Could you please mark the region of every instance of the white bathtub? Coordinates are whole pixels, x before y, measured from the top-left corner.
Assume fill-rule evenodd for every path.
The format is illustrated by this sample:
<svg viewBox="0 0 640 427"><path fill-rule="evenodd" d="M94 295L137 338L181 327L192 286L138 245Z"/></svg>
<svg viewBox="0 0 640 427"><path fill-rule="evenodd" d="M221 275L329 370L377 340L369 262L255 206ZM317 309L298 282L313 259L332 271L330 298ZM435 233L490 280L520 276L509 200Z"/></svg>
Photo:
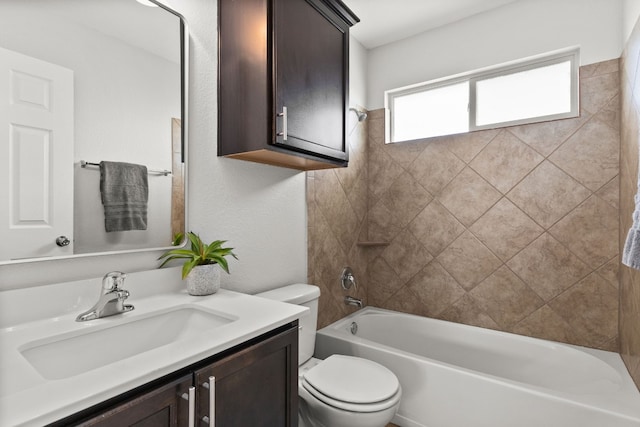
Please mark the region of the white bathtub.
<svg viewBox="0 0 640 427"><path fill-rule="evenodd" d="M618 354L527 337L375 308L367 307L318 331L315 355L321 359L333 354L355 355L379 362L390 369L398 376L404 391L399 410L393 422L403 427L614 427L640 426L640 395ZM357 333L351 334L352 323L357 323Z"/></svg>

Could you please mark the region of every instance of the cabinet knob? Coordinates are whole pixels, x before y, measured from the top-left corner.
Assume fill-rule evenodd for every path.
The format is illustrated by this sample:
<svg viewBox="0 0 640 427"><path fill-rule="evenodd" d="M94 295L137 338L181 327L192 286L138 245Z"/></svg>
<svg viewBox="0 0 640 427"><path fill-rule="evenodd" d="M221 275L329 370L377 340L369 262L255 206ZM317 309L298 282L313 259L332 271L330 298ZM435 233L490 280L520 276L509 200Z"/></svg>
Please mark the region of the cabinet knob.
<svg viewBox="0 0 640 427"><path fill-rule="evenodd" d="M277 114L278 117L282 117L282 132L277 133L277 136L282 136L282 140L286 142L288 135L288 126L287 111L287 107L283 106L282 112Z"/></svg>

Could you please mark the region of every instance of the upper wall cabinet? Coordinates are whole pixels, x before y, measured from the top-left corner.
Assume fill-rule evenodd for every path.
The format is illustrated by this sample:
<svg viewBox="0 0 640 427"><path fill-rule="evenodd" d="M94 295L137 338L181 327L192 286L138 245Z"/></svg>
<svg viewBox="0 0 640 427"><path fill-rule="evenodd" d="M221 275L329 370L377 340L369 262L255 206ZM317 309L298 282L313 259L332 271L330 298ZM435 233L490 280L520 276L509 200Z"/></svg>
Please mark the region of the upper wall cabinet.
<svg viewBox="0 0 640 427"><path fill-rule="evenodd" d="M219 0L219 155L302 170L309 170L348 166L347 122L348 98L349 27L360 20L339 0Z"/></svg>

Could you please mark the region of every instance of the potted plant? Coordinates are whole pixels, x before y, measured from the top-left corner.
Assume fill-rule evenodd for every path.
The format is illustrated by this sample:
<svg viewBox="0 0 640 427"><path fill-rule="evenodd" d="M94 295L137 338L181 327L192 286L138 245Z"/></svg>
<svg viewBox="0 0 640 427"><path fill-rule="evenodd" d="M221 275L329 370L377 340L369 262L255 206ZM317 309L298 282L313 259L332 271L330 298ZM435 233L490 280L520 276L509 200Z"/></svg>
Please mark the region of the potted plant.
<svg viewBox="0 0 640 427"><path fill-rule="evenodd" d="M232 252L233 248L226 248L222 246L227 241L217 240L209 244L204 243L198 235L190 231L187 235L190 242L190 248L171 249L159 257L159 259L165 259L159 267L160 268L172 260L181 259L185 260L182 270L182 279L187 281L187 292L192 295L207 295L215 293L220 287L220 268L229 273L228 261L224 258L230 255L237 259L237 256Z"/></svg>

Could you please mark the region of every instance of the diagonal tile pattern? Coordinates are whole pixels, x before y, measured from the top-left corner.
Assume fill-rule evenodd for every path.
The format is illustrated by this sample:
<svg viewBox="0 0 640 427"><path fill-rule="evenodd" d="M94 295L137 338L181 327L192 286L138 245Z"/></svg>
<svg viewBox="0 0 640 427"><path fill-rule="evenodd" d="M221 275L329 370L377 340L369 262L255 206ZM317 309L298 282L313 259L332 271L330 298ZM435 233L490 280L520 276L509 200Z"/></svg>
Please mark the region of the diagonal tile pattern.
<svg viewBox="0 0 640 427"><path fill-rule="evenodd" d="M352 158L358 163L352 172L322 171L308 175L308 189L314 193L307 201L309 212L309 280L318 280L325 295L321 301L321 327L351 311L339 301L344 295L335 279L346 262L355 264L363 289L356 294L375 306L479 326L605 349L617 345L618 308L614 301L618 291L618 275L632 279L632 275L618 269L619 239L618 212L633 206L617 194L635 190L635 179L623 178L618 164L620 140L636 138L636 148L621 147L630 153L623 163L626 176L637 167L637 133L619 126L619 117L631 117L635 106L620 96L618 60L581 67L582 114L575 118L388 145L384 144L384 110L371 111L363 129L351 136L357 139L349 146L365 150ZM386 241L386 246L359 246L355 240ZM637 359L634 352L628 351L630 364ZM634 278L640 286L640 272Z"/></svg>

